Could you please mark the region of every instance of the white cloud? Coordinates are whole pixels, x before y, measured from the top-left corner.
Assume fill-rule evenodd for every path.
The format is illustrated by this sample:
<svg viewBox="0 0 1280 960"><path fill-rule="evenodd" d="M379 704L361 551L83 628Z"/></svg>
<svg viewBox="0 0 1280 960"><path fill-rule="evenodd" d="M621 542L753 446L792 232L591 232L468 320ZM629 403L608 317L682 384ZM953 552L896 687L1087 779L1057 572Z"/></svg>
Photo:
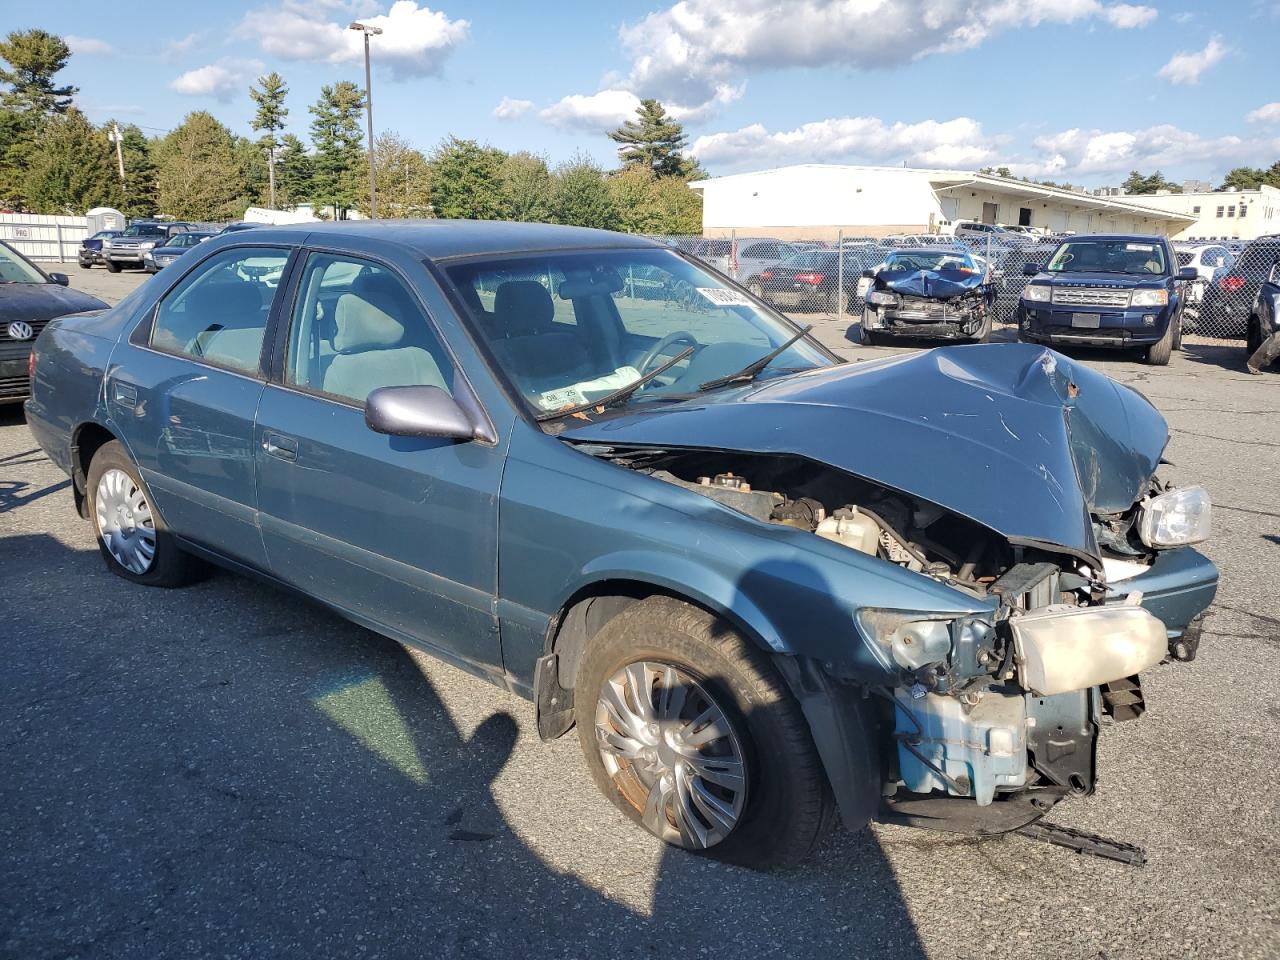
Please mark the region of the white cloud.
<svg viewBox="0 0 1280 960"><path fill-rule="evenodd" d="M687 111L704 110L724 89L740 89L743 79L755 71L801 67L841 66L857 69L875 69L900 65L938 53L976 47L998 32L1049 23L1066 24L1096 19L1117 28L1137 28L1151 22L1158 14L1151 6L1085 0L794 0L781 6L774 0L683 0L620 29L621 42L632 58L629 76L611 86L683 105Z"/></svg>
<svg viewBox="0 0 1280 960"><path fill-rule="evenodd" d="M577 94L568 96L540 111L539 115L543 120L560 129L599 133L617 126L625 120L633 118L641 100L631 91L619 89L606 89L592 95Z"/></svg>
<svg viewBox="0 0 1280 960"><path fill-rule="evenodd" d="M1213 36L1202 50L1191 52L1185 51L1177 53L1159 70L1157 75L1175 85L1197 84L1204 72L1224 58L1229 51L1219 36Z"/></svg>
<svg viewBox="0 0 1280 960"><path fill-rule="evenodd" d="M254 78L264 70L262 61L224 58L217 62L185 72L173 80L169 86L177 93L193 96L209 96L226 103L237 96L247 95L247 90Z"/></svg>
<svg viewBox="0 0 1280 960"><path fill-rule="evenodd" d="M256 40L264 52L281 59L314 61L334 64L363 60L363 35L347 28L354 18L367 25L381 28L384 33L371 37L372 63L379 68L389 68L395 80L437 75L451 51L466 39L471 24L463 19L451 20L446 14L409 0L396 0L385 15L372 13L382 7L357 0L318 2L303 0L282 0L277 5L247 13L235 31L237 37ZM326 19L326 14L339 19Z"/></svg>
<svg viewBox="0 0 1280 960"><path fill-rule="evenodd" d="M1034 156L1030 158L1015 158L1007 164L1016 174L1031 176L1097 177L1122 175L1133 169L1148 170L1210 165L1223 166L1268 162L1280 153L1280 138L1227 136L1209 137L1166 124L1130 131L1113 131L1072 129L1035 138L1031 145Z"/></svg>
<svg viewBox="0 0 1280 960"><path fill-rule="evenodd" d="M166 59L176 59L189 53L200 38L200 34L194 32L182 37L165 41L162 46L161 56Z"/></svg>
<svg viewBox="0 0 1280 960"><path fill-rule="evenodd" d="M1144 27L1154 21L1158 16L1158 10L1150 6L1120 3L1103 9L1100 14L1102 18L1113 26L1120 29L1128 29Z"/></svg>
<svg viewBox="0 0 1280 960"><path fill-rule="evenodd" d="M700 136L689 149L702 163L731 168L747 168L791 163L843 161L847 162L906 163L912 166L938 168L965 168L985 165L997 159L1000 139L987 136L978 122L965 116L948 120L888 124L876 117L843 117L808 123L789 131L769 132L762 124L754 124L735 131Z"/></svg>
<svg viewBox="0 0 1280 960"><path fill-rule="evenodd" d="M117 52L112 45L101 39L71 35L66 35L65 40L73 54L86 55L111 55Z"/></svg>
<svg viewBox="0 0 1280 960"><path fill-rule="evenodd" d="M507 120L516 119L522 116L533 106L533 102L529 100L517 99L504 96L500 102L493 110L493 116L499 119Z"/></svg>
<svg viewBox="0 0 1280 960"><path fill-rule="evenodd" d="M1280 122L1280 102L1273 102L1262 106L1252 111L1246 115L1246 121L1253 123L1275 123Z"/></svg>

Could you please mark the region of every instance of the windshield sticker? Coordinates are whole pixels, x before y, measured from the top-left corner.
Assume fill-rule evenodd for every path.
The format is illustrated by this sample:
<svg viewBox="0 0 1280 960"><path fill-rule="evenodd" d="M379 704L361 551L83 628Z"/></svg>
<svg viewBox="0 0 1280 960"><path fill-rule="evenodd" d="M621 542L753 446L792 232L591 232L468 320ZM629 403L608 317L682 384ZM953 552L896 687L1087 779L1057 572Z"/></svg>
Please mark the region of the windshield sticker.
<svg viewBox="0 0 1280 960"><path fill-rule="evenodd" d="M1155 248L1154 245L1137 243L1127 243L1125 249L1131 252L1153 252Z"/></svg>
<svg viewBox="0 0 1280 960"><path fill-rule="evenodd" d="M586 402L586 397L577 386L573 385L562 389L542 393L537 400L544 410L551 411L557 410L567 406L577 406Z"/></svg>
<svg viewBox="0 0 1280 960"><path fill-rule="evenodd" d="M698 293L715 306L750 306L751 302L745 294L729 288L696 288Z"/></svg>

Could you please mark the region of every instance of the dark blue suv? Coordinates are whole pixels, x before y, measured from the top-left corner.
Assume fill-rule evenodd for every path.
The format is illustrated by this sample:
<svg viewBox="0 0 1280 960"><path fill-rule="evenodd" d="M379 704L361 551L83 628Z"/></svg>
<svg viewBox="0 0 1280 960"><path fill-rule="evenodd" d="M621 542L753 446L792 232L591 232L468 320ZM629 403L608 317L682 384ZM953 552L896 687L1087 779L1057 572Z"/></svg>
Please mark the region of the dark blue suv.
<svg viewBox="0 0 1280 960"><path fill-rule="evenodd" d="M1019 339L1062 347L1071 344L1139 350L1148 364L1167 365L1172 350L1180 348L1186 282L1197 279L1195 268L1181 268L1165 237L1133 235L1089 235L1072 237L1061 244L1046 265L1026 264L1023 273L1034 278L1024 287L1018 309Z"/></svg>

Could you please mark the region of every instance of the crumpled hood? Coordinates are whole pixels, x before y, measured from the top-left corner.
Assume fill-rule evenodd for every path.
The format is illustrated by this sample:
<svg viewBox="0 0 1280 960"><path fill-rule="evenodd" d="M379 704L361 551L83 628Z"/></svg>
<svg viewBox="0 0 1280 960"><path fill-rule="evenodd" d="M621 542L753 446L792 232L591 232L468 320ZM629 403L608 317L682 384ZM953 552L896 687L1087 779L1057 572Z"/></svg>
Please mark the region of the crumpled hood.
<svg viewBox="0 0 1280 960"><path fill-rule="evenodd" d="M877 274L877 279L888 289L903 295L941 299L954 297L977 291L985 284L983 272L971 273L953 269L936 270L883 270Z"/></svg>
<svg viewBox="0 0 1280 960"><path fill-rule="evenodd" d="M0 283L0 321L6 324L15 320L44 320L72 313L108 308L108 304L97 298L73 289L54 284Z"/></svg>
<svg viewBox="0 0 1280 960"><path fill-rule="evenodd" d="M616 446L717 449L804 457L927 500L975 520L1014 542L1058 546L1088 557L1098 557L1090 514L1123 512L1139 498L1157 466L1169 436L1164 419L1141 394L1047 348L1027 343L943 347L899 358L846 364L707 395L707 399L662 406L637 405L634 413L568 429L563 438Z"/></svg>

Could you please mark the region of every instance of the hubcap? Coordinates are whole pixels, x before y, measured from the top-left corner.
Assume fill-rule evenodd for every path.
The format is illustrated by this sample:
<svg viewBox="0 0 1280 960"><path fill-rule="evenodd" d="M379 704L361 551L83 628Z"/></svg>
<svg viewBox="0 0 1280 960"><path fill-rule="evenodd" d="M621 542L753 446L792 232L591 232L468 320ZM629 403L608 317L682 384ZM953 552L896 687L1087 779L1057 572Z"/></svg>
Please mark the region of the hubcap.
<svg viewBox="0 0 1280 960"><path fill-rule="evenodd" d="M725 713L702 686L683 671L663 663L643 661L627 665L606 681L596 707L595 724L596 741L604 765L619 792L638 810L647 829L670 844L692 849L706 849L726 839L741 817L746 797L747 771L740 742Z"/></svg>
<svg viewBox="0 0 1280 960"><path fill-rule="evenodd" d="M141 489L127 473L118 469L109 469L101 476L95 495L95 517L99 535L113 559L132 574L139 575L146 573L153 563L156 549L156 534L152 512Z"/></svg>

